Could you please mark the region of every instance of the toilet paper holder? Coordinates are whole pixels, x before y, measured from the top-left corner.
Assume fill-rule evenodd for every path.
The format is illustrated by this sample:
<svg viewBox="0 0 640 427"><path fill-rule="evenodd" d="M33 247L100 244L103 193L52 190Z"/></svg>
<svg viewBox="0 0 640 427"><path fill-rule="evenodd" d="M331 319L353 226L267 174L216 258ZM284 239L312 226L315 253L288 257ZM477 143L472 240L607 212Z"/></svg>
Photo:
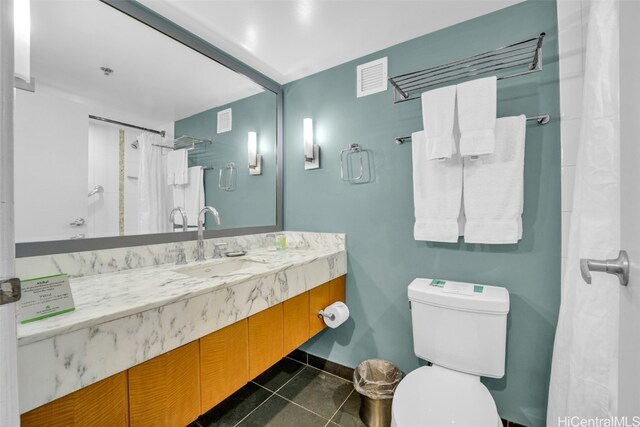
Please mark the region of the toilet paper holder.
<svg viewBox="0 0 640 427"><path fill-rule="evenodd" d="M322 319L323 318L327 318L332 321L335 320L335 314L332 313L330 314L325 313L322 309L318 313L318 318Z"/></svg>

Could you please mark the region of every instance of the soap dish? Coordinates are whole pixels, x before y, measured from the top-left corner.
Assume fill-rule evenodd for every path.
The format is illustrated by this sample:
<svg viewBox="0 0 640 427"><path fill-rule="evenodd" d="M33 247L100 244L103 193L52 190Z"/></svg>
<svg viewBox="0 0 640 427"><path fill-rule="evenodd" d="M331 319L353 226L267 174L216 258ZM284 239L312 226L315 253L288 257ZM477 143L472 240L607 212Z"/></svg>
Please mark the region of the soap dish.
<svg viewBox="0 0 640 427"><path fill-rule="evenodd" d="M243 250L239 251L234 251L226 252L225 255L227 257L239 257L245 255L246 255L247 252Z"/></svg>

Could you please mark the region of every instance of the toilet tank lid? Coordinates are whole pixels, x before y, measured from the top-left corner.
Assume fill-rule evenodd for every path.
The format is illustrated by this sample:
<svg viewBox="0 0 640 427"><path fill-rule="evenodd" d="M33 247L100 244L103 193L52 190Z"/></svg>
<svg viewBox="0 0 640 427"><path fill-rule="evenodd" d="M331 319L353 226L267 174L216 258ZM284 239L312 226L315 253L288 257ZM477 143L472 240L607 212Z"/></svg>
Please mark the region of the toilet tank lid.
<svg viewBox="0 0 640 427"><path fill-rule="evenodd" d="M506 288L493 286L437 279L415 278L408 287L408 296L410 301L461 310L476 312L500 314L507 314L509 310L509 294Z"/></svg>

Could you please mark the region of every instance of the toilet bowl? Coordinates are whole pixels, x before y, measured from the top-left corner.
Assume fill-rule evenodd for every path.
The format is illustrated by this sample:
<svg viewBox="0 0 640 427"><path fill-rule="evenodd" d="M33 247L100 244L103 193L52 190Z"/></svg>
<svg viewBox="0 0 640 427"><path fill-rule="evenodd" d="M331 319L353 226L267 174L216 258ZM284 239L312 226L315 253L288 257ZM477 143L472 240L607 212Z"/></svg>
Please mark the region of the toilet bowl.
<svg viewBox="0 0 640 427"><path fill-rule="evenodd" d="M395 392L392 404L392 427L498 427L502 425L495 403L489 391L480 381L481 376L500 378L504 375L507 315L509 310L509 294L505 288L466 283L427 279L416 279L409 285L408 292L411 310L414 350L417 357L429 361L432 365L419 368L408 374L400 383Z"/></svg>
<svg viewBox="0 0 640 427"><path fill-rule="evenodd" d="M447 426L464 427L500 427L502 424L493 399L486 387L479 381L479 377L450 370L435 365L422 367L413 371L405 377L396 390L392 405L392 427L443 427Z"/></svg>

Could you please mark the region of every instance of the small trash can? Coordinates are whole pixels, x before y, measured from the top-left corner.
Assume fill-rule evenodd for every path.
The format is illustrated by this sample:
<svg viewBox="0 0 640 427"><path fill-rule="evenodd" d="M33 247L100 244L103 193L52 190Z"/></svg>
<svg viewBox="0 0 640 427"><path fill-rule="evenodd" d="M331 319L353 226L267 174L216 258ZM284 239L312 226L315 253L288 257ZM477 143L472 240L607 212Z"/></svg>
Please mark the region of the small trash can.
<svg viewBox="0 0 640 427"><path fill-rule="evenodd" d="M354 371L354 387L361 397L361 404L359 414L363 423L370 427L390 427L391 423L391 417L392 399L396 388L404 375L402 371L390 362L380 359L371 359L363 362L358 365Z"/></svg>

